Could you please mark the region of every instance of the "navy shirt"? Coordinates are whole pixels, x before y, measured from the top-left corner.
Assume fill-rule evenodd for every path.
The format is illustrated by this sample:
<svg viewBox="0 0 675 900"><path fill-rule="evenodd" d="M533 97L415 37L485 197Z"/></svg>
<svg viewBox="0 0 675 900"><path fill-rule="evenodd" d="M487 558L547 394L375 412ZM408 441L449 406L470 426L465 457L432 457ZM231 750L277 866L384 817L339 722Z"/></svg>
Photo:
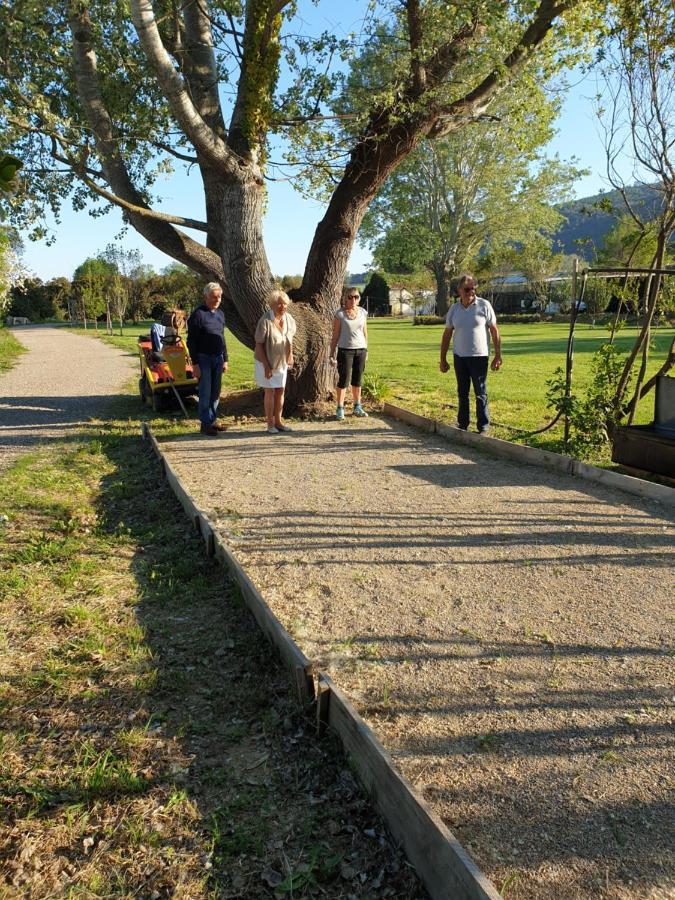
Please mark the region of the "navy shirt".
<svg viewBox="0 0 675 900"><path fill-rule="evenodd" d="M187 326L188 330L187 345L191 359L196 362L199 353L216 356L222 354L224 361L228 361L227 349L224 337L225 317L223 310L219 307L211 311L204 303L192 312L188 320Z"/></svg>

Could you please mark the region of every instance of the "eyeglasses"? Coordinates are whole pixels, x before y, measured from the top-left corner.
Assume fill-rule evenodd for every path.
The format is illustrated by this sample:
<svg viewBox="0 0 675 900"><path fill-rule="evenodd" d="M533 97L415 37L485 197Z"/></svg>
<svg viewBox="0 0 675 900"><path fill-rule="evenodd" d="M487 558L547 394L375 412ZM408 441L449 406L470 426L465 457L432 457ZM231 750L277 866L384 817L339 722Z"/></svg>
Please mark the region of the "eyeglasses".
<svg viewBox="0 0 675 900"><path fill-rule="evenodd" d="M359 299L360 295L358 294L352 294L348 295L347 299Z"/></svg>

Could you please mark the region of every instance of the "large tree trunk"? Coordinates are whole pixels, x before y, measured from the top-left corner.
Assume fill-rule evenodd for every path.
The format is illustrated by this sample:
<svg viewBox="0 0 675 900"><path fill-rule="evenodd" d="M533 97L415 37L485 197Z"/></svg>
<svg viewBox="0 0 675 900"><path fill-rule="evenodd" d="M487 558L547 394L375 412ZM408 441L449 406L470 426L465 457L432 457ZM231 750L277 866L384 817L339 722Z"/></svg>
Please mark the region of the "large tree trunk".
<svg viewBox="0 0 675 900"><path fill-rule="evenodd" d="M436 316L445 317L451 300L450 291L450 269L446 263L440 261L432 263L432 269L436 283Z"/></svg>
<svg viewBox="0 0 675 900"><path fill-rule="evenodd" d="M329 399L334 387L335 369L329 365L329 351L332 317L323 312L319 312L305 303L293 303L290 311L297 323L298 328L294 341L294 369L289 373L285 401L285 412L290 413L296 410L309 412L315 404Z"/></svg>
<svg viewBox="0 0 675 900"><path fill-rule="evenodd" d="M238 340L253 350L255 329L259 318L268 311L267 298L274 284L262 238L262 218L264 194L262 182L251 168L251 176L241 180L220 179L217 188L218 204L213 203L213 193L210 194L208 213L210 232L221 256L225 278L223 307L228 327ZM338 288L334 294L312 297L313 303L304 301L301 290L292 292L294 301L290 310L298 326L293 346L294 366L287 384L285 409L288 414L301 406L308 406L327 398L332 386L334 370L327 364L333 312L337 307ZM344 275L344 267L337 277L337 284L341 286Z"/></svg>
<svg viewBox="0 0 675 900"><path fill-rule="evenodd" d="M218 188L219 198L218 208L212 211L209 221L209 232L216 244L222 261L226 284L225 289L227 293L224 308L228 325L236 336L249 347L253 347L253 337L258 320L267 309L267 298L273 286L273 279L263 242L262 225L264 190L260 179L253 172L240 179L222 179Z"/></svg>

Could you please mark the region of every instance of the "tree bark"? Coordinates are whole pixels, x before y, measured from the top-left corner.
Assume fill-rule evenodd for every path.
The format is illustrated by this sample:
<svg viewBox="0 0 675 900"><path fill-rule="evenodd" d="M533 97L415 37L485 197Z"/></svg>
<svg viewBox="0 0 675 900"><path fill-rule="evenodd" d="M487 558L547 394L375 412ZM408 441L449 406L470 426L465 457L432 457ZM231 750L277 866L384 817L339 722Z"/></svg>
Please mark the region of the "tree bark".
<svg viewBox="0 0 675 900"><path fill-rule="evenodd" d="M290 312L296 321L298 327L294 341L294 368L289 374L285 399L285 412L290 413L296 410L309 412L314 404L327 400L333 389L335 370L329 365L330 325L323 314L318 312L306 303L298 302L291 305Z"/></svg>
<svg viewBox="0 0 675 900"><path fill-rule="evenodd" d="M436 283L436 315L444 317L447 313L451 301L450 290L450 268L444 261L434 261L432 264L432 269Z"/></svg>

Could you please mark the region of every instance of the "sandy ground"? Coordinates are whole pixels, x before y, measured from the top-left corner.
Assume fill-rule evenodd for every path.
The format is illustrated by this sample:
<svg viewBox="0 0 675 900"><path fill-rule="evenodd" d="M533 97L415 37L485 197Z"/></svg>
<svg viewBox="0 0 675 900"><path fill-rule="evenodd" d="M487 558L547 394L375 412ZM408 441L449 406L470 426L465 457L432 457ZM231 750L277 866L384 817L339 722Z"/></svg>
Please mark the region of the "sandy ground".
<svg viewBox="0 0 675 900"><path fill-rule="evenodd" d="M0 376L0 468L17 455L47 441L62 440L68 430L93 418L102 418L109 411L110 401L121 393L125 384L135 374L136 362L129 355L106 344L57 328L45 326L25 326L12 330L13 335L30 351L18 358L16 366Z"/></svg>
<svg viewBox="0 0 675 900"><path fill-rule="evenodd" d="M507 463L379 417L361 421L301 423L288 435L269 436L248 425L217 438L177 439L162 445L195 499L209 512L278 617L303 647L350 695L406 775L424 794L498 887L506 884L509 898L662 898L674 896L672 776L672 710L673 518L657 504L542 469Z"/></svg>

